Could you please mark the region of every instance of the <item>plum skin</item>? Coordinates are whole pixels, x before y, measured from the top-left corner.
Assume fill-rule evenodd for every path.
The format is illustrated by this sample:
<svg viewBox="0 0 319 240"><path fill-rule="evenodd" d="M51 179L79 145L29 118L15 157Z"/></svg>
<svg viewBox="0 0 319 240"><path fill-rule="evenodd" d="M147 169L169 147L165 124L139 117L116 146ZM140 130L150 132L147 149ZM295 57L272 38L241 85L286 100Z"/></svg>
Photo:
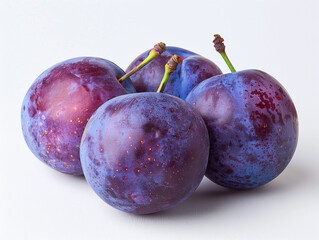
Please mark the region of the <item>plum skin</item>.
<svg viewBox="0 0 319 240"><path fill-rule="evenodd" d="M199 113L184 101L176 97L161 93L136 93L114 98L103 105L94 113L87 125L83 134L80 151L83 170L87 181L98 195L106 202L117 209L134 214L146 214L153 213L171 208L189 197L198 186L204 176L207 165L209 150L209 142L207 129L204 122Z"/></svg>
<svg viewBox="0 0 319 240"><path fill-rule="evenodd" d="M195 53L181 48L168 46L165 52L139 71L130 77L137 92L156 92L164 74L165 69L165 65L170 58L175 54L176 54L182 57L183 61L182 65L177 67L177 70L171 75L170 79L165 88L164 93L176 96L180 98L185 99L190 91L198 84L202 81L213 76L223 74L216 64L209 60ZM129 66L126 71L127 72L133 69L147 57L150 51L150 49L137 57Z"/></svg>
<svg viewBox="0 0 319 240"><path fill-rule="evenodd" d="M209 179L218 184L229 188L240 189L246 189L258 187L269 182L275 178L283 171L290 161L296 149L298 137L298 121L296 109L288 93L278 81L266 73L258 70L246 70L238 72L222 75L210 78L200 84L191 91L186 100L200 112L206 123L210 138L210 155L206 175Z"/></svg>
<svg viewBox="0 0 319 240"><path fill-rule="evenodd" d="M23 101L21 113L21 121L23 133L26 142L30 149L37 158L51 167L61 172L76 175L83 175L79 155L79 148L82 135L87 122L95 110L106 101L116 96L127 94L127 92L116 79L125 74L116 64L104 59L88 57L81 57L64 61L55 65L44 72L37 78L28 91ZM123 84L130 91L134 90L129 79Z"/></svg>

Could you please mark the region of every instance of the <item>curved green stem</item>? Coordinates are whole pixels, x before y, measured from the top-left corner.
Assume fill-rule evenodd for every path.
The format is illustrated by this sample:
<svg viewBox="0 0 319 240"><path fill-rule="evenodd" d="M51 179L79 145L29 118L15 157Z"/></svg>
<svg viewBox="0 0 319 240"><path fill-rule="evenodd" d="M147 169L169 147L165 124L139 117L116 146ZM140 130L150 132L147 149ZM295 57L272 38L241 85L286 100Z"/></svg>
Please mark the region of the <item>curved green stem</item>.
<svg viewBox="0 0 319 240"><path fill-rule="evenodd" d="M138 71L154 59L159 56L154 50L151 50L151 51L146 59L139 64L138 66L127 73L118 80L121 82L123 81L132 75L136 72Z"/></svg>
<svg viewBox="0 0 319 240"><path fill-rule="evenodd" d="M170 77L173 72L173 71L170 70L167 64L165 66L165 72L159 87L157 91L159 94L160 92L163 93L167 83Z"/></svg>
<svg viewBox="0 0 319 240"><path fill-rule="evenodd" d="M123 81L141 69L146 65L159 56L165 51L166 51L166 47L165 43L161 43L163 42L156 44L152 50L150 52L147 58L142 61L139 65L127 73L119 79L119 82L121 82Z"/></svg>

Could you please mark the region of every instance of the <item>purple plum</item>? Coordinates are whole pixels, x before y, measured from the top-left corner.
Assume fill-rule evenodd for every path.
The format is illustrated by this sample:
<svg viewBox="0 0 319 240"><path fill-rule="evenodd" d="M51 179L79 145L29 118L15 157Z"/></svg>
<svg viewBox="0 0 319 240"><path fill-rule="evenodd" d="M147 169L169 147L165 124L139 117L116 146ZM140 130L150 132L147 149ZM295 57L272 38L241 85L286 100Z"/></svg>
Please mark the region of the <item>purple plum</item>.
<svg viewBox="0 0 319 240"><path fill-rule="evenodd" d="M85 177L93 189L105 202L120 210L137 214L146 214L161 211L172 207L187 199L200 183L205 173L209 151L209 144L208 133L204 122L200 114L187 103L179 98L162 93L136 93L117 97L105 103L93 114L84 131L80 148L82 165Z"/></svg>
<svg viewBox="0 0 319 240"><path fill-rule="evenodd" d="M236 189L246 189L258 187L269 182L278 176L285 168L291 160L296 148L298 135L298 122L296 110L290 97L284 88L276 79L264 72L257 70L246 70L213 77L202 82L190 92L186 100L200 112L206 123L210 139L210 154L206 176L214 182L223 186Z"/></svg>
<svg viewBox="0 0 319 240"><path fill-rule="evenodd" d="M23 134L27 144L36 157L51 167L61 172L75 175L79 175L83 174L79 156L79 149L81 137L88 120L96 109L109 99L130 92L134 92L134 88L129 79L123 82L123 86L116 80L125 74L119 67L110 61L99 58L84 57L71 59L60 63L47 70L38 77L27 92L22 105L21 117Z"/></svg>
<svg viewBox="0 0 319 240"><path fill-rule="evenodd" d="M165 89L164 93L176 96L185 99L189 92L198 84L204 80L211 77L222 73L218 66L211 61L197 54L181 48L173 47L166 47L166 51L137 73L130 77L137 92L155 92L159 85L164 74L164 67L168 60L175 54L180 55L183 59L183 64L177 68L177 70L172 75ZM149 54L150 50L143 53L134 60L129 66L126 71L129 72L142 62Z"/></svg>

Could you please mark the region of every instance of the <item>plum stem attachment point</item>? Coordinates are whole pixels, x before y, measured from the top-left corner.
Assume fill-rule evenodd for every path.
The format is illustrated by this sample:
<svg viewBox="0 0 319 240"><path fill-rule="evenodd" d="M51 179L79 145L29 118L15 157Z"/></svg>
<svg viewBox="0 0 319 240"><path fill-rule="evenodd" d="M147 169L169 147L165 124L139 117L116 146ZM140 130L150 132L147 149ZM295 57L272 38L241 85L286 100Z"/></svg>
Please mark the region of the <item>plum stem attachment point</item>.
<svg viewBox="0 0 319 240"><path fill-rule="evenodd" d="M229 59L225 51L224 39L218 34L216 34L214 35L215 39L213 40L214 46L217 52L219 52L228 66L231 72L236 72L236 71Z"/></svg>
<svg viewBox="0 0 319 240"><path fill-rule="evenodd" d="M136 72L143 68L143 67L149 63L154 59L161 55L162 53L166 51L166 44L162 42L161 42L157 44L156 44L150 52L147 58L143 61L137 66L133 69L124 75L119 79L119 82L121 82L123 81L132 75Z"/></svg>
<svg viewBox="0 0 319 240"><path fill-rule="evenodd" d="M169 60L165 66L165 72L159 87L157 91L159 93L163 93L165 89L167 83L172 73L177 69L178 65L181 65L183 61L183 60L180 56L175 54Z"/></svg>

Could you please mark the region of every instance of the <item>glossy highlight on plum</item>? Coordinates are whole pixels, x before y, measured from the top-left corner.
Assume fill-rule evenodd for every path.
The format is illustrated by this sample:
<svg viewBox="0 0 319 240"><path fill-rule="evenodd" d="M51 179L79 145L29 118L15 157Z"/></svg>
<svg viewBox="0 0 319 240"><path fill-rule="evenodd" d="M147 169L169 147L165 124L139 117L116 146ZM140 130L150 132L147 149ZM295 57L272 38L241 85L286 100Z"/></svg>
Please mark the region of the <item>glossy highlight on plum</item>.
<svg viewBox="0 0 319 240"><path fill-rule="evenodd" d="M95 110L105 102L110 99L120 95L126 94L135 90L129 78L124 81L123 86L116 80L125 74L117 65L105 59L88 57L70 59L58 64L47 70L38 77L28 91L23 101L21 113L21 120L24 137L29 147L36 157L51 167L61 172L75 175L79 175L83 174L80 161L79 150L81 137L85 127L89 119Z"/></svg>

